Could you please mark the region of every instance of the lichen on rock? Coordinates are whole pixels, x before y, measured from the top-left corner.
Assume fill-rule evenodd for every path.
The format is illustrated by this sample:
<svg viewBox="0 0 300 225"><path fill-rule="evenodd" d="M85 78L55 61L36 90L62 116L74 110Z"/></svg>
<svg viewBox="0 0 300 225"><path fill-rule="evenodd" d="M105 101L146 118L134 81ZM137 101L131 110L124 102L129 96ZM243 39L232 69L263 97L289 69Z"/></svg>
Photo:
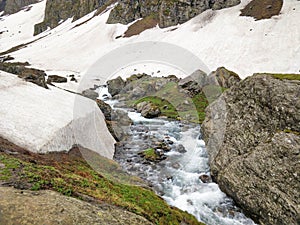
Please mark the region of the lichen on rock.
<svg viewBox="0 0 300 225"><path fill-rule="evenodd" d="M46 30L48 27L53 28L57 26L60 22L65 20L69 18L73 18L73 22L74 21L80 18L97 9L102 6L104 6L107 1L105 0L75 0L67 1L54 0L50 1L47 1L46 5L44 21L40 23L35 25L34 35L36 35Z"/></svg>
<svg viewBox="0 0 300 225"><path fill-rule="evenodd" d="M267 74L256 74L242 81L228 90L216 101L207 108L205 121L202 125L202 131L208 150L212 176L218 183L221 189L234 199L254 220L261 224L299 224L299 193L300 186L298 173L300 169L299 161L300 157L300 138L298 134L300 130L300 80L291 77L299 78L300 75L291 76ZM217 125L224 121L223 126ZM290 79L283 78L288 76Z"/></svg>

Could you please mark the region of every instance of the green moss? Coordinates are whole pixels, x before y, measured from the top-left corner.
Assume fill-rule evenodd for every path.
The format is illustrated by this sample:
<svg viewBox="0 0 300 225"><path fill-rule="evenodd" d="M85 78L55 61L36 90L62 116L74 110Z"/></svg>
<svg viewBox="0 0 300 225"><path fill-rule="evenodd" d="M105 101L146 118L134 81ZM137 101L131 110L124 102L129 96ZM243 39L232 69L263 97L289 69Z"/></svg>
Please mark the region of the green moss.
<svg viewBox="0 0 300 225"><path fill-rule="evenodd" d="M135 106L140 103L143 102L150 102L157 106L160 110L161 112L161 116L165 116L169 118L174 119L178 118L178 113L176 109L171 103L166 100L156 96L148 96L143 98L142 98L134 102L134 104Z"/></svg>
<svg viewBox="0 0 300 225"><path fill-rule="evenodd" d="M0 180L5 181L6 181L12 178L12 173L11 171L16 169L20 166L20 162L17 160L8 158L1 155L0 156L0 163L2 164L0 168Z"/></svg>
<svg viewBox="0 0 300 225"><path fill-rule="evenodd" d="M277 79L284 80L282 79L293 80L300 80L300 74L267 74L270 75Z"/></svg>
<svg viewBox="0 0 300 225"><path fill-rule="evenodd" d="M136 105L141 102L151 102L160 108L162 116L165 116L172 119L185 120L195 123L202 123L205 118L205 110L208 105L219 97L227 88L221 88L220 86L210 85L203 88L203 92L201 92L191 98L188 97L179 91L178 85L174 82L170 82L167 84L153 96L147 96L140 99L134 102L133 105L137 106ZM188 104L183 104L186 100Z"/></svg>
<svg viewBox="0 0 300 225"><path fill-rule="evenodd" d="M158 159L158 155L156 154L155 150L156 149L150 148L145 150L140 154L146 159L152 161L154 161Z"/></svg>
<svg viewBox="0 0 300 225"><path fill-rule="evenodd" d="M96 199L96 201L106 202L123 208L146 218L155 224L167 225L172 224L200 224L194 217L187 213L179 210L166 204L167 203L152 191L141 187L120 182L113 181L108 179L93 169L83 160L74 159L70 160L66 160L62 163L51 162L51 164L44 164L40 162L31 162L32 160L18 159L11 155L0 152L0 162L2 165L0 171L0 179L5 180L9 182L27 184L31 190L51 189L68 196L78 197L85 196L90 196ZM144 152L148 156L153 156L154 149L149 149Z"/></svg>
<svg viewBox="0 0 300 225"><path fill-rule="evenodd" d="M287 133L292 133L299 136L300 134L300 132L289 129L285 129L284 132Z"/></svg>

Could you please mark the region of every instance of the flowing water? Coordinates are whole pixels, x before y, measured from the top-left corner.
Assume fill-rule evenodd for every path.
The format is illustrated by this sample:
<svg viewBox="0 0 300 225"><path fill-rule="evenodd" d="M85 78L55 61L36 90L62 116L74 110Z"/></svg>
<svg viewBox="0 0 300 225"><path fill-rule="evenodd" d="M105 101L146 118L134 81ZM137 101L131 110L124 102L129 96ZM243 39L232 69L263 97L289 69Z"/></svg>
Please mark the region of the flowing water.
<svg viewBox="0 0 300 225"><path fill-rule="evenodd" d="M171 205L175 206L192 214L199 220L209 225L254 225L255 223L244 215L234 204L232 200L221 191L216 183L199 179L200 175L207 175L206 178L210 176L209 170L208 157L205 147L205 143L201 138L199 126L187 124L183 124L177 121L170 121L163 119L148 119L144 118L138 113L123 109L127 111L134 124L130 127L131 133L127 140L122 142L116 147L115 160L119 162L122 167L131 174L138 176L148 182L151 187ZM152 162L144 159L139 153L146 149L163 144L167 146L164 151L162 148L162 158L157 162ZM106 102L113 106L115 102L111 101Z"/></svg>

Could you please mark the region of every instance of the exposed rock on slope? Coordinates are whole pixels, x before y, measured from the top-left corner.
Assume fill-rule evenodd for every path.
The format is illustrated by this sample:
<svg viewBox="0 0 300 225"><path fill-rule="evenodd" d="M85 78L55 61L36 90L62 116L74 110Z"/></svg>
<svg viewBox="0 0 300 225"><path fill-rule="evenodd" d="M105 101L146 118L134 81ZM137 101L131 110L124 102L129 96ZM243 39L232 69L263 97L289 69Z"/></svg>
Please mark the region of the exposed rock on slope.
<svg viewBox="0 0 300 225"><path fill-rule="evenodd" d="M283 0L252 0L245 8L241 10L241 16L249 16L255 18L256 20L267 19L271 18L272 16L279 15L283 5Z"/></svg>
<svg viewBox="0 0 300 225"><path fill-rule="evenodd" d="M77 0L67 1L53 0L51 1L47 1L45 12L45 17L43 22L35 25L35 30L34 35L38 34L46 30L48 26L49 27L52 28L56 27L59 23L59 22L73 17L73 20L76 20L80 18L102 6L106 3L106 0Z"/></svg>
<svg viewBox="0 0 300 225"><path fill-rule="evenodd" d="M28 63L1 63L0 61L0 70L4 71L8 73L16 74L19 77L29 82L31 82L42 87L47 88L48 88L45 79L46 74L44 71L32 68L28 68Z"/></svg>
<svg viewBox="0 0 300 225"><path fill-rule="evenodd" d="M73 198L65 196L49 190L36 192L23 190L22 191L7 187L0 187L0 209L1 207L0 216L0 224L26 224L90 224L113 225L125 224L132 225L146 224L148 225L152 224L144 218L135 214L114 206L111 206L107 204L103 206L98 206Z"/></svg>
<svg viewBox="0 0 300 225"><path fill-rule="evenodd" d="M240 3L240 0L194 0L182 1L164 0L148 1L150 0L142 1L137 1L133 2L129 0L122 0L112 11L107 22L110 23L118 23L127 24L136 20L140 18L144 18L152 15L156 15L159 19L159 26L163 28L183 23L196 16L208 9L212 9L216 10L228 7L234 6Z"/></svg>
<svg viewBox="0 0 300 225"><path fill-rule="evenodd" d="M18 12L20 10L25 6L39 2L41 0L0 0L0 12L3 11L4 11L5 14L12 14Z"/></svg>
<svg viewBox="0 0 300 225"><path fill-rule="evenodd" d="M128 78L124 81L119 77L112 80L108 81L108 89L114 98L119 100L119 104L124 104L130 107L136 108L144 117L149 118L160 116L165 116L169 118L193 122L200 123L204 120L205 115L204 111L209 102L217 98L226 89L239 82L240 80L239 76L233 72L222 67L208 75L199 69L186 78L179 80L176 76L172 75L165 77L154 77L144 74L135 74Z"/></svg>
<svg viewBox="0 0 300 225"><path fill-rule="evenodd" d="M287 224L299 224L300 220L299 198L300 182L299 178L300 164L300 75L279 75L257 74L242 81L227 91L207 109L207 116L202 126L204 138L206 142L209 155L212 176L218 183L223 191L229 195L257 221L261 224L274 224L278 225ZM226 121L223 127L219 126L222 120ZM224 136L219 131L224 128Z"/></svg>

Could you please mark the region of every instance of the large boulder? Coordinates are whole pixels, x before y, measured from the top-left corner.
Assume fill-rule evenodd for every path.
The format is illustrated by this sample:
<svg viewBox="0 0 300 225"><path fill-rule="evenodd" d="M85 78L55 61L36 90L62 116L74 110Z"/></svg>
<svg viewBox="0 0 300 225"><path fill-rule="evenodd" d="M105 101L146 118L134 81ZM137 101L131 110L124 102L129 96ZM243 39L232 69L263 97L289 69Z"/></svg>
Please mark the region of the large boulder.
<svg viewBox="0 0 300 225"><path fill-rule="evenodd" d="M159 107L154 104L150 102L144 101L146 102L142 102L138 104L137 105L137 111L140 112L143 117L147 118L151 118L158 117L161 113Z"/></svg>
<svg viewBox="0 0 300 225"><path fill-rule="evenodd" d="M224 67L221 67L214 71L207 77L207 83L210 84L215 84L227 89L240 82L241 79L240 79L239 75L229 70Z"/></svg>
<svg viewBox="0 0 300 225"><path fill-rule="evenodd" d="M126 83L120 76L116 78L108 81L107 84L108 88L108 92L113 96L118 95L116 94L120 93L125 86Z"/></svg>
<svg viewBox="0 0 300 225"><path fill-rule="evenodd" d="M98 106L104 115L106 120L111 120L112 118L112 109L110 105L99 99L97 99L96 102Z"/></svg>
<svg viewBox="0 0 300 225"><path fill-rule="evenodd" d="M189 76L183 79L178 82L179 87L183 89L192 97L201 92L203 87L206 85L207 74L204 72L200 70L197 70Z"/></svg>
<svg viewBox="0 0 300 225"><path fill-rule="evenodd" d="M299 200L300 181L299 183L300 159L300 85L299 75L282 75L256 74L235 85L224 93L221 97L208 107L206 119L202 125L203 136L207 145L212 177L219 184L221 189L234 199L254 220L261 224L272 224L276 225L289 224L299 224L300 218Z"/></svg>

